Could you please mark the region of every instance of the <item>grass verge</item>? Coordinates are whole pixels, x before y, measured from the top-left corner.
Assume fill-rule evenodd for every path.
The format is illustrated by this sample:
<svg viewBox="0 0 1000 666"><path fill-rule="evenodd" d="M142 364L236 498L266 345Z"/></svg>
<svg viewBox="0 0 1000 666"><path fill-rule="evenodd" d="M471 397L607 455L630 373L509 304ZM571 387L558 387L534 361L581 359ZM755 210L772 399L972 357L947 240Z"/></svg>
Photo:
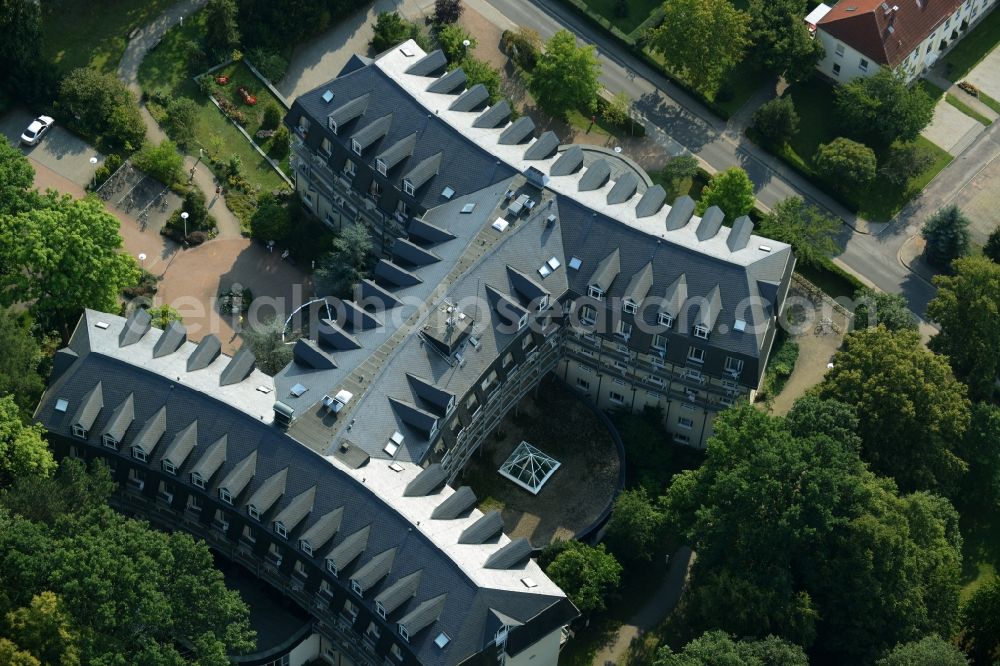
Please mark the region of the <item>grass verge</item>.
<svg viewBox="0 0 1000 666"><path fill-rule="evenodd" d="M977 112L963 102L956 96L950 93L946 95L946 102L960 111L964 114L972 118L985 126L989 126L992 122L990 119Z"/></svg>
<svg viewBox="0 0 1000 666"><path fill-rule="evenodd" d="M995 9L987 16L970 32L964 36L961 41L942 59L946 66L946 76L953 82L959 81L964 77L1000 43L1000 12Z"/></svg>
<svg viewBox="0 0 1000 666"><path fill-rule="evenodd" d="M618 0L583 0L590 9L604 17L613 25L620 29L624 34L631 34L639 25L643 23L653 10L663 4L660 0L626 0L622 3ZM624 7L624 14L619 14L618 6Z"/></svg>

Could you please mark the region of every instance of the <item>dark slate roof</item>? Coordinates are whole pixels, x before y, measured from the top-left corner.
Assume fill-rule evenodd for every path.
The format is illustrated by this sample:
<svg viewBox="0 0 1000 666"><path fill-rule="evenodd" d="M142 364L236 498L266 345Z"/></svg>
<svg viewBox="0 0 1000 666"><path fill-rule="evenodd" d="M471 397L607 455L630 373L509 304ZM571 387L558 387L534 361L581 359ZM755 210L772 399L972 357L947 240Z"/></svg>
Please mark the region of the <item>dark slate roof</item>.
<svg viewBox="0 0 1000 666"><path fill-rule="evenodd" d="M398 621L400 625L406 628L408 636L415 637L417 633L436 621L439 617L444 608L448 594L444 594L426 601L422 603Z"/></svg>
<svg viewBox="0 0 1000 666"><path fill-rule="evenodd" d="M438 49L427 54L406 69L406 73L419 76L429 76L442 69L447 65L447 59L442 50Z"/></svg>
<svg viewBox="0 0 1000 666"><path fill-rule="evenodd" d="M724 217L723 211L718 206L711 206L704 213L701 220L698 225L696 234L699 241L704 241L715 236L721 228Z"/></svg>
<svg viewBox="0 0 1000 666"><path fill-rule="evenodd" d="M410 402L391 397L389 399L394 410L400 419L405 423L420 431L426 437L436 425L438 420L438 416L418 407Z"/></svg>
<svg viewBox="0 0 1000 666"><path fill-rule="evenodd" d="M544 297L551 296L550 292L533 279L524 273L508 265L507 272L510 282L514 289L518 293L529 302Z"/></svg>
<svg viewBox="0 0 1000 666"><path fill-rule="evenodd" d="M625 289L624 297L636 304L641 303L648 293L653 283L653 271L652 262L649 262L639 271L634 274Z"/></svg>
<svg viewBox="0 0 1000 666"><path fill-rule="evenodd" d="M169 324L155 344L152 356L157 358L171 354L177 351L187 339L187 335L186 328L179 321L174 321Z"/></svg>
<svg viewBox="0 0 1000 666"><path fill-rule="evenodd" d="M444 485L448 475L447 471L439 464L435 463L430 465L422 470L415 478L408 483L403 493L404 497L419 497L428 495L439 488Z"/></svg>
<svg viewBox="0 0 1000 666"><path fill-rule="evenodd" d="M99 381L82 397L80 406L74 415L71 422L74 425L82 426L85 430L90 431L97 417L104 406L103 397L102 382Z"/></svg>
<svg viewBox="0 0 1000 666"><path fill-rule="evenodd" d="M218 439L204 449L198 458L190 471L199 474L207 483L215 472L219 470L227 461L228 435L224 432Z"/></svg>
<svg viewBox="0 0 1000 666"><path fill-rule="evenodd" d="M552 177L566 176L576 172L583 166L584 160L584 153L582 148L578 145L574 145L563 152L550 168L549 172Z"/></svg>
<svg viewBox="0 0 1000 666"><path fill-rule="evenodd" d="M589 279L588 285L596 286L606 293L621 271L620 251L620 247L615 247L612 251L600 261Z"/></svg>
<svg viewBox="0 0 1000 666"><path fill-rule="evenodd" d="M672 231L680 229L687 225L695 211L696 205L695 201L688 195L684 195L676 199L666 217L665 226L668 231Z"/></svg>
<svg viewBox="0 0 1000 666"><path fill-rule="evenodd" d="M255 475L258 451L255 449L234 466L229 472L219 483L219 488L226 488L234 498L245 489Z"/></svg>
<svg viewBox="0 0 1000 666"><path fill-rule="evenodd" d="M426 221L415 218L411 220L408 230L411 236L414 236L429 243L435 244L444 242L455 239L455 235L449 231Z"/></svg>
<svg viewBox="0 0 1000 666"><path fill-rule="evenodd" d="M680 312L683 305L686 300L688 295L686 275L682 273L668 286L664 294L665 304L664 310L669 314L676 317Z"/></svg>
<svg viewBox="0 0 1000 666"><path fill-rule="evenodd" d="M721 298L720 289L717 284L708 295L706 307L700 307L695 324L708 328L710 330L714 329L715 324L721 310Z"/></svg>
<svg viewBox="0 0 1000 666"><path fill-rule="evenodd" d="M481 544L498 535L503 531L503 520L500 511L495 510L485 514L474 523L463 530L459 537L458 542L464 544Z"/></svg>
<svg viewBox="0 0 1000 666"><path fill-rule="evenodd" d="M448 108L451 110L465 112L470 112L483 105L488 101L489 96L489 92L483 84L479 83L466 90L455 99Z"/></svg>
<svg viewBox="0 0 1000 666"><path fill-rule="evenodd" d="M253 506L262 514L271 508L274 504L285 492L288 469L287 467L269 476L253 493L246 501L248 506Z"/></svg>
<svg viewBox="0 0 1000 666"><path fill-rule="evenodd" d="M401 578L381 592L375 599L376 603L382 606L387 616L391 614L408 600L414 596L419 588L422 574L422 570L418 570Z"/></svg>
<svg viewBox="0 0 1000 666"><path fill-rule="evenodd" d="M432 519L443 520L452 520L457 518L468 512L476 505L477 499L473 490L468 486L461 486L454 491L451 495L437 506L432 513Z"/></svg>
<svg viewBox="0 0 1000 666"><path fill-rule="evenodd" d="M103 430L102 437L106 434L117 442L121 441L134 420L134 394L131 393L114 409Z"/></svg>
<svg viewBox="0 0 1000 666"><path fill-rule="evenodd" d="M422 282L421 278L414 273L408 271L385 259L380 259L375 268L374 274L377 279L388 283L393 286L400 287L406 287L418 284Z"/></svg>
<svg viewBox="0 0 1000 666"><path fill-rule="evenodd" d="M652 216L659 212L664 204L666 199L666 192L661 185L656 185L647 189L644 193L636 207L636 215L640 218Z"/></svg>
<svg viewBox="0 0 1000 666"><path fill-rule="evenodd" d="M209 365L218 357L221 352L221 341L213 334L208 334L198 344L196 348L190 355L187 361L186 368L188 372L204 369Z"/></svg>
<svg viewBox="0 0 1000 666"><path fill-rule="evenodd" d="M164 406L158 410L145 422L133 441L132 446L139 448L147 454L151 454L162 437L166 430L167 420L166 407Z"/></svg>
<svg viewBox="0 0 1000 666"><path fill-rule="evenodd" d="M198 434L198 422L196 418L187 426L177 432L164 452L162 459L170 462L176 467L182 466L185 462L188 456L197 444Z"/></svg>
<svg viewBox="0 0 1000 666"><path fill-rule="evenodd" d="M346 321L354 333L361 331L368 330L382 326L382 322L376 317L362 308L352 301L342 301L341 305L343 309Z"/></svg>
<svg viewBox="0 0 1000 666"><path fill-rule="evenodd" d="M515 121L504 130L500 135L497 142L502 145L512 145L521 143L531 136L535 128L534 121L528 116L522 116Z"/></svg>
<svg viewBox="0 0 1000 666"><path fill-rule="evenodd" d="M427 87L428 92L441 93L451 93L465 86L467 79L465 72L461 68L457 68L450 71L436 80Z"/></svg>
<svg viewBox="0 0 1000 666"><path fill-rule="evenodd" d="M255 367L256 363L256 359L248 347L245 346L236 352L226 367L220 375L220 386L225 386L241 382L248 377Z"/></svg>
<svg viewBox="0 0 1000 666"><path fill-rule="evenodd" d="M332 538L336 535L339 530L343 520L344 508L341 506L328 512L323 515L300 535L300 540L309 542L314 551L320 549Z"/></svg>
<svg viewBox="0 0 1000 666"><path fill-rule="evenodd" d="M744 215L733 222L731 231L727 239L727 245L730 250L734 252L745 249L754 230L754 225L750 218Z"/></svg>
<svg viewBox="0 0 1000 666"><path fill-rule="evenodd" d="M611 168L607 161L603 159L598 159L590 164L586 171L579 181L578 187L580 191L589 191L598 189L604 186L607 182L611 173Z"/></svg>
<svg viewBox="0 0 1000 666"><path fill-rule="evenodd" d="M413 132L385 148L377 157L377 160L381 160L386 166L387 171L393 168L405 159L411 156L416 145L417 133Z"/></svg>
<svg viewBox="0 0 1000 666"><path fill-rule="evenodd" d="M510 542L499 550L491 554L484 565L488 569L509 569L528 559L533 551L531 544L526 538L520 538Z"/></svg>
<svg viewBox="0 0 1000 666"><path fill-rule="evenodd" d="M608 205L621 204L627 201L635 195L638 185L638 178L634 172L625 172L618 179L608 194L607 201Z"/></svg>
<svg viewBox="0 0 1000 666"><path fill-rule="evenodd" d="M274 518L274 523L281 523L289 533L313 510L317 487L313 485L293 498Z"/></svg>
<svg viewBox="0 0 1000 666"><path fill-rule="evenodd" d="M352 98L326 115L330 121L336 124L338 131L347 123L359 117L365 113L370 99L370 93L366 93Z"/></svg>
<svg viewBox="0 0 1000 666"><path fill-rule="evenodd" d="M395 557L398 551L398 547L393 547L376 555L363 565L350 577L351 581L358 584L363 592L369 590L390 573Z"/></svg>
<svg viewBox="0 0 1000 666"><path fill-rule="evenodd" d="M361 345L351 334L345 331L333 321L324 319L320 324L318 335L320 342L336 350L345 350L360 349Z"/></svg>
<svg viewBox="0 0 1000 666"><path fill-rule="evenodd" d="M314 369L332 369L338 367L331 356L319 348L318 344L305 338L300 338L295 343L293 347L293 357L296 363Z"/></svg>
<svg viewBox="0 0 1000 666"><path fill-rule="evenodd" d="M141 308L136 308L128 318L124 327L119 336L119 346L124 347L134 344L140 340L151 327L151 317L145 309Z"/></svg>
<svg viewBox="0 0 1000 666"><path fill-rule="evenodd" d="M527 149L524 156L525 160L544 160L554 155L560 143L558 137L553 131L549 130L540 135Z"/></svg>
<svg viewBox="0 0 1000 666"><path fill-rule="evenodd" d="M396 259L419 267L440 261L441 257L431 251L421 247L404 238L399 238L395 240L392 249L393 255Z"/></svg>
<svg viewBox="0 0 1000 666"><path fill-rule="evenodd" d="M325 559L331 562L337 571L341 572L366 549L371 531L371 525L368 524L351 534L346 536L342 542L331 550Z"/></svg>
<svg viewBox="0 0 1000 666"><path fill-rule="evenodd" d="M390 291L377 284L369 279L365 278L355 287L358 300L366 305L370 303L380 308L387 310L400 306L403 303Z"/></svg>
<svg viewBox="0 0 1000 666"><path fill-rule="evenodd" d="M352 141L358 143L362 152L384 137L388 133L392 126L393 120L393 114L389 113L365 125L355 132L351 137Z"/></svg>
<svg viewBox="0 0 1000 666"><path fill-rule="evenodd" d="M511 109L506 99L501 100L481 113L473 123L473 127L480 128L496 128L506 124L511 115Z"/></svg>
<svg viewBox="0 0 1000 666"><path fill-rule="evenodd" d="M449 406L453 406L456 399L454 394L438 387L434 383L423 378L410 373L406 373L409 382L414 395L427 403L437 412L439 416L444 416Z"/></svg>
<svg viewBox="0 0 1000 666"><path fill-rule="evenodd" d="M416 191L438 174L441 168L443 153L439 152L425 158L418 163L404 176L404 180L410 183Z"/></svg>

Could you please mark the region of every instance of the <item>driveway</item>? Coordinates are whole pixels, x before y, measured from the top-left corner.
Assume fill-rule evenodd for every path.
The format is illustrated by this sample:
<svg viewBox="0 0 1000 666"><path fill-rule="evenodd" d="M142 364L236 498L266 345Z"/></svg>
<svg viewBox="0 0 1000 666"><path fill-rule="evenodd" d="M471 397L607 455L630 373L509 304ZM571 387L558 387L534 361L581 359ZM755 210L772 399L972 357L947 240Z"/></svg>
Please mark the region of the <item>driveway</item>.
<svg viewBox="0 0 1000 666"><path fill-rule="evenodd" d="M991 97L995 99L1000 99L1000 48L994 48L992 52L983 59L965 78Z"/></svg>
<svg viewBox="0 0 1000 666"><path fill-rule="evenodd" d="M974 242L984 245L990 233L1000 225L1000 217L997 213L1000 208L1000 152L996 157L979 171L956 195L953 202L960 207L971 220L970 233Z"/></svg>
<svg viewBox="0 0 1000 666"><path fill-rule="evenodd" d="M104 157L80 138L57 123L36 146L20 146L22 151L31 159L81 187L86 187L90 182L97 167L103 161ZM0 118L0 132L4 135L15 145L19 145L19 137L24 130L37 115L21 107L16 108ZM95 165L90 163L91 157L97 157L99 162Z"/></svg>

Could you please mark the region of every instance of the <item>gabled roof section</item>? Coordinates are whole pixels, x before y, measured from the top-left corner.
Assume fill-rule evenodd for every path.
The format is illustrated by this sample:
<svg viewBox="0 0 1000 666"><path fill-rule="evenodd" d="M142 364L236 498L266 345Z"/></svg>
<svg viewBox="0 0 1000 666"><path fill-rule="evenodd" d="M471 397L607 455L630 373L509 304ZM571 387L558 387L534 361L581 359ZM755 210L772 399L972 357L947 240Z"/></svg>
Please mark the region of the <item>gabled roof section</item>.
<svg viewBox="0 0 1000 666"><path fill-rule="evenodd" d="M635 173L630 171L622 174L618 179L608 194L606 202L610 205L620 204L624 203L634 196L638 187L638 178Z"/></svg>
<svg viewBox="0 0 1000 666"><path fill-rule="evenodd" d="M437 244L452 240L457 237L449 231L431 223L416 218L412 218L407 231L411 237L417 238L431 244Z"/></svg>
<svg viewBox="0 0 1000 666"><path fill-rule="evenodd" d="M439 618L447 599L447 594L442 594L438 596L422 603L415 609L399 620L398 624L404 628L411 640L420 631L424 629L433 623Z"/></svg>
<svg viewBox="0 0 1000 666"><path fill-rule="evenodd" d="M484 565L486 569L511 569L529 558L533 550L529 541L525 538L520 538L510 542L489 556Z"/></svg>
<svg viewBox="0 0 1000 666"><path fill-rule="evenodd" d="M374 270L374 274L377 279L386 282L395 287L407 287L416 285L422 282L420 278L414 274L385 259L380 259Z"/></svg>
<svg viewBox="0 0 1000 666"><path fill-rule="evenodd" d="M89 432L104 405L103 400L102 382L98 381L96 385L85 395L71 422L73 425L77 425Z"/></svg>
<svg viewBox="0 0 1000 666"><path fill-rule="evenodd" d="M367 545L371 529L370 524L348 536L324 558L332 563L337 572L341 572L364 551Z"/></svg>
<svg viewBox="0 0 1000 666"><path fill-rule="evenodd" d="M234 498L242 492L255 474L257 458L257 452L255 449L241 461L235 465L219 484L219 488L225 488Z"/></svg>
<svg viewBox="0 0 1000 666"><path fill-rule="evenodd" d="M391 170L401 162L412 155L416 145L417 133L413 132L392 144L375 157L385 164L387 170Z"/></svg>
<svg viewBox="0 0 1000 666"><path fill-rule="evenodd" d="M611 173L611 168L607 161L603 159L598 159L591 163L579 181L578 188L581 191L590 191L599 189L607 183Z"/></svg>
<svg viewBox="0 0 1000 666"><path fill-rule="evenodd" d="M637 305L642 302L647 295L653 283L653 269L652 262L649 262L639 271L633 275L625 290L623 297L628 300Z"/></svg>
<svg viewBox="0 0 1000 666"><path fill-rule="evenodd" d="M557 150L560 143L558 137L553 131L549 130L540 135L528 148L525 152L524 159L529 160L544 160L550 158Z"/></svg>
<svg viewBox="0 0 1000 666"><path fill-rule="evenodd" d="M154 346L152 354L153 358L159 358L174 353L183 345L187 338L186 328L178 320L170 323L162 333Z"/></svg>
<svg viewBox="0 0 1000 666"><path fill-rule="evenodd" d="M695 201L688 195L683 195L674 201L674 203L667 215L665 223L667 231L675 231L680 229L687 225L695 211L696 205Z"/></svg>
<svg viewBox="0 0 1000 666"><path fill-rule="evenodd" d="M448 72L427 86L427 91L435 93L449 94L460 88L465 86L467 79L465 72L459 67Z"/></svg>
<svg viewBox="0 0 1000 666"><path fill-rule="evenodd" d="M127 319L123 328L119 335L119 347L125 347L136 343L150 330L152 318L144 308L136 308Z"/></svg>
<svg viewBox="0 0 1000 666"><path fill-rule="evenodd" d="M506 99L502 99L480 114L475 120L472 125L477 128L488 128L493 129L506 124L511 115L511 109Z"/></svg>
<svg viewBox="0 0 1000 666"><path fill-rule="evenodd" d="M360 129L353 134L351 138L353 144L359 147L362 152L381 139L388 133L392 125L393 118L393 114L390 113L375 120Z"/></svg>
<svg viewBox="0 0 1000 666"><path fill-rule="evenodd" d="M380 553L359 568L351 577L351 581L357 584L361 588L362 592L368 591L389 574L391 570L398 548L394 547Z"/></svg>
<svg viewBox="0 0 1000 666"><path fill-rule="evenodd" d="M255 357L248 346L243 346L234 355L225 369L221 372L219 382L221 386L225 386L235 384L240 382L247 378L255 368L256 361Z"/></svg>
<svg viewBox="0 0 1000 666"><path fill-rule="evenodd" d="M521 143L531 135L535 128L534 121L528 116L522 116L503 130L498 139L498 143L502 145L513 145Z"/></svg>
<svg viewBox="0 0 1000 666"><path fill-rule="evenodd" d="M390 396L389 399L395 413L403 422L427 436L436 428L438 420L438 416L420 408L410 402L398 399Z"/></svg>
<svg viewBox="0 0 1000 666"><path fill-rule="evenodd" d="M166 407L162 406L152 417L145 422L132 444L133 448L139 448L148 455L151 454L166 430Z"/></svg>
<svg viewBox="0 0 1000 666"><path fill-rule="evenodd" d="M473 490L468 486L462 486L457 489L435 508L431 515L431 519L442 520L454 520L469 511L475 506L477 499Z"/></svg>
<svg viewBox="0 0 1000 666"><path fill-rule="evenodd" d="M434 463L425 468L413 479L406 486L403 493L403 497L421 497L429 495L443 485L447 479L448 473L439 463Z"/></svg>
<svg viewBox="0 0 1000 666"><path fill-rule="evenodd" d="M514 268L508 264L506 267L509 280L514 290L529 302L546 297L551 297L550 292L541 285L525 274Z"/></svg>
<svg viewBox="0 0 1000 666"><path fill-rule="evenodd" d="M365 93L351 100L340 106L328 114L328 121L332 127L338 130L348 123L364 114L367 108L370 97L370 93Z"/></svg>
<svg viewBox="0 0 1000 666"><path fill-rule="evenodd" d="M162 459L170 463L178 468L183 465L187 457L197 444L198 430L198 422L196 418L187 426L176 433L164 453Z"/></svg>
<svg viewBox="0 0 1000 666"><path fill-rule="evenodd" d="M273 505L285 492L288 468L287 467L274 474L264 481L256 491L254 491L247 501L247 506L252 506L262 514L269 510Z"/></svg>
<svg viewBox="0 0 1000 666"><path fill-rule="evenodd" d="M187 359L186 370L191 372L203 369L209 365L218 357L221 352L221 343L218 337L213 334L209 334L204 337Z"/></svg>
<svg viewBox="0 0 1000 666"><path fill-rule="evenodd" d="M296 363L302 366L318 370L333 369L337 367L332 357L318 347L317 343L305 338L301 338L295 342L293 349L293 358Z"/></svg>
<svg viewBox="0 0 1000 666"><path fill-rule="evenodd" d="M438 152L424 159L414 166L404 177L404 181L408 181L416 191L438 174L443 154L442 152Z"/></svg>
<svg viewBox="0 0 1000 666"><path fill-rule="evenodd" d="M697 228L696 235L699 241L704 241L715 237L721 228L724 217L723 211L717 206L711 206L705 212Z"/></svg>
<svg viewBox="0 0 1000 666"><path fill-rule="evenodd" d="M206 448L190 472L193 474L197 474L207 483L210 478L226 461L228 441L228 435L223 435Z"/></svg>
<svg viewBox="0 0 1000 666"><path fill-rule="evenodd" d="M459 536L458 543L463 544L482 544L503 531L503 522L500 511L495 510L485 514L469 526L464 529Z"/></svg>
<svg viewBox="0 0 1000 666"><path fill-rule="evenodd" d="M597 287L602 291L607 292L613 282L621 270L620 253L618 248L616 248L600 262L591 276L588 285Z"/></svg>
<svg viewBox="0 0 1000 666"><path fill-rule="evenodd" d="M308 542L314 551L320 548L324 545L339 531L343 516L344 511L343 507L338 507L322 516L304 531L300 537L300 541L304 541Z"/></svg>
<svg viewBox="0 0 1000 666"><path fill-rule="evenodd" d="M696 320L696 325L703 326L711 331L714 327L719 314L721 310L721 297L719 285L716 285L710 292L705 301L701 302Z"/></svg>
<svg viewBox="0 0 1000 666"><path fill-rule="evenodd" d="M584 160L584 153L582 148L578 145L573 145L565 151L560 156L549 169L550 176L556 177L561 176L567 176L577 171L583 166Z"/></svg>
<svg viewBox="0 0 1000 666"><path fill-rule="evenodd" d="M735 252L744 249L747 245L754 230L754 224L748 216L744 215L736 220L733 224L727 240L727 245L731 251Z"/></svg>
<svg viewBox="0 0 1000 666"><path fill-rule="evenodd" d="M288 533L294 529L313 509L317 487L314 485L293 498L274 518L274 523L281 523Z"/></svg>
<svg viewBox="0 0 1000 666"><path fill-rule="evenodd" d="M342 301L345 315L346 321L355 334L361 331L370 330L382 326L382 322L376 317L362 308L352 301Z"/></svg>
<svg viewBox="0 0 1000 666"><path fill-rule="evenodd" d="M657 214L664 204L666 199L666 192L662 186L658 184L647 189L636 206L636 214L638 218L648 217Z"/></svg>
<svg viewBox="0 0 1000 666"><path fill-rule="evenodd" d="M439 416L444 416L447 412L449 408L453 406L456 400L455 395L436 386L431 382L423 378L410 373L406 373L412 392L419 398L432 406Z"/></svg>
<svg viewBox="0 0 1000 666"><path fill-rule="evenodd" d="M406 73L419 76L429 76L443 69L447 64L447 59L442 50L438 49L429 53L418 60L406 69Z"/></svg>
<svg viewBox="0 0 1000 666"><path fill-rule="evenodd" d="M491 309L497 313L504 321L507 325L517 326L520 319L529 313L529 311L508 295L487 284L485 288L487 294L487 298L490 303Z"/></svg>
<svg viewBox="0 0 1000 666"><path fill-rule="evenodd" d="M375 598L376 603L382 607L387 617L389 615L405 603L409 599L415 596L420 584L422 574L422 570L418 570L410 574L401 578L388 587Z"/></svg>
<svg viewBox="0 0 1000 666"><path fill-rule="evenodd" d="M375 303L382 309L388 310L402 305L402 302L388 290L369 279L365 278L356 287L357 293L356 297L364 304Z"/></svg>
<svg viewBox="0 0 1000 666"><path fill-rule="evenodd" d="M488 101L489 93L485 86L480 82L465 91L454 100L449 107L450 110L465 112L470 112L483 105Z"/></svg>
<svg viewBox="0 0 1000 666"><path fill-rule="evenodd" d="M117 442L121 441L134 420L134 393L129 393L125 400L116 407L112 413L102 432L102 437L108 436Z"/></svg>
<svg viewBox="0 0 1000 666"><path fill-rule="evenodd" d="M393 244L392 251L393 255L396 259L418 267L428 265L439 262L442 259L438 255L415 244L404 238L397 238Z"/></svg>
<svg viewBox="0 0 1000 666"><path fill-rule="evenodd" d="M688 295L687 280L686 275L682 273L668 287L665 293L663 306L662 310L675 317L679 315L682 308L687 299Z"/></svg>
<svg viewBox="0 0 1000 666"><path fill-rule="evenodd" d="M346 351L356 349L360 349L362 345L349 333L343 329L332 320L325 319L321 320L318 332L319 342L339 351Z"/></svg>

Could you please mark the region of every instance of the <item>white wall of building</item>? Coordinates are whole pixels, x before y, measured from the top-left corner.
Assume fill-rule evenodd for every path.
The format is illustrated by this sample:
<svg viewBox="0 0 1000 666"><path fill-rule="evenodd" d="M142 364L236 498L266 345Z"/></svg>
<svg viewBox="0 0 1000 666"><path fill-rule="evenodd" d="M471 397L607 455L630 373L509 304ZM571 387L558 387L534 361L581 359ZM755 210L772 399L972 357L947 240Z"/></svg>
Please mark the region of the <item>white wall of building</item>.
<svg viewBox="0 0 1000 666"><path fill-rule="evenodd" d="M563 629L559 628L544 637L515 656L505 655L505 666L557 666L558 662L561 633Z"/></svg>
<svg viewBox="0 0 1000 666"><path fill-rule="evenodd" d="M317 633L313 633L291 651L289 662L290 666L301 666L307 662L319 656L320 652L320 635Z"/></svg>

